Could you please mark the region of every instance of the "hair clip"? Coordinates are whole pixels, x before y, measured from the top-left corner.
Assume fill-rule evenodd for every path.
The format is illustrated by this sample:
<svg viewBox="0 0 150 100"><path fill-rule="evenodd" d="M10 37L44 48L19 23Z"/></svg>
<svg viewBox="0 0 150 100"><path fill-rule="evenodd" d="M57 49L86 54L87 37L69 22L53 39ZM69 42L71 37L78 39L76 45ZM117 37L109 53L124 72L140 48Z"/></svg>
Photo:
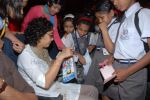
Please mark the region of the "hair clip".
<svg viewBox="0 0 150 100"><path fill-rule="evenodd" d="M65 15L64 19L68 18L72 18L72 20L75 16L72 14L69 14Z"/></svg>

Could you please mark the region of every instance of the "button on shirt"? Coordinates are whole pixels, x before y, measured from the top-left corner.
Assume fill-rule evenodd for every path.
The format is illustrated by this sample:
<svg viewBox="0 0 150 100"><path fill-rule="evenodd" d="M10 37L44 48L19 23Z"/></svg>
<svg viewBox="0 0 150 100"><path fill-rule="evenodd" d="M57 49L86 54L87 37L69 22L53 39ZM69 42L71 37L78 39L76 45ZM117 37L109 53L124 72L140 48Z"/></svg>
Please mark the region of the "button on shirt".
<svg viewBox="0 0 150 100"><path fill-rule="evenodd" d="M140 11L138 15L139 15L139 26L141 30L142 33L141 38L136 28L134 22L135 13L141 8L139 3L136 3L132 5L125 13L126 18L122 24L120 28L119 33L118 39L116 43L116 48L114 53L114 57L117 59L136 59L138 60L142 58L145 54L145 52L143 42L147 42L147 37L150 37L150 24L149 26L150 20L149 18L150 14L150 10L145 8Z"/></svg>

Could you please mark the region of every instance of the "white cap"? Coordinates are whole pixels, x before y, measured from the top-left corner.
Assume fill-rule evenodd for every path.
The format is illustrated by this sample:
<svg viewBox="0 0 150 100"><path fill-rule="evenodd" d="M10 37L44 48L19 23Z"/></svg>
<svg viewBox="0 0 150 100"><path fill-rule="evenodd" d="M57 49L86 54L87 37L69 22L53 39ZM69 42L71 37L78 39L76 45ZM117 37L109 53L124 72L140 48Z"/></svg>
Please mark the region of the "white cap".
<svg viewBox="0 0 150 100"><path fill-rule="evenodd" d="M72 18L76 17L72 14L68 14L66 15L65 15L64 19L68 18Z"/></svg>

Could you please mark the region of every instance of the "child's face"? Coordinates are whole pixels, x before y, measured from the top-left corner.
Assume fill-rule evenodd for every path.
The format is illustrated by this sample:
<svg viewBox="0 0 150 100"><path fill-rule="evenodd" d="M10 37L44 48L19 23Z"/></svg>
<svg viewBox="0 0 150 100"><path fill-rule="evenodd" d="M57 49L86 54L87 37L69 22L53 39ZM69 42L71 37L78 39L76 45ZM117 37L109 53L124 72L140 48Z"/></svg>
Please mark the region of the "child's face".
<svg viewBox="0 0 150 100"><path fill-rule="evenodd" d="M51 4L53 5L49 7L49 12L51 15L55 15L60 11L61 7L61 5L57 4Z"/></svg>
<svg viewBox="0 0 150 100"><path fill-rule="evenodd" d="M95 13L96 18L98 19L99 23L104 22L108 25L111 21L114 15L114 13L112 9L110 12L100 12L100 11Z"/></svg>
<svg viewBox="0 0 150 100"><path fill-rule="evenodd" d="M74 27L72 22L71 21L67 21L65 22L64 23L64 31L67 33L72 33L74 31Z"/></svg>
<svg viewBox="0 0 150 100"><path fill-rule="evenodd" d="M90 26L82 23L78 25L77 26L77 30L79 34L81 37L87 34L90 28Z"/></svg>
<svg viewBox="0 0 150 100"><path fill-rule="evenodd" d="M111 1L118 10L123 11L127 10L131 5L135 3L135 0L111 0Z"/></svg>

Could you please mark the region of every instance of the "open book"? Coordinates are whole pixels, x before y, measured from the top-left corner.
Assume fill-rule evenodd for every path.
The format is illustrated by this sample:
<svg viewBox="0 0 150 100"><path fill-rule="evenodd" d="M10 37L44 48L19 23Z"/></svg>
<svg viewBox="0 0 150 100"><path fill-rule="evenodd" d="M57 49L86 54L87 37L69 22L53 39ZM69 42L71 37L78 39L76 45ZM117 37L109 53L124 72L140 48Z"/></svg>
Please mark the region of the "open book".
<svg viewBox="0 0 150 100"><path fill-rule="evenodd" d="M106 65L102 67L100 65L100 71L102 75L104 80L104 84L111 80L115 77L117 76L114 74L113 74L115 70L114 69L112 66L113 65Z"/></svg>

